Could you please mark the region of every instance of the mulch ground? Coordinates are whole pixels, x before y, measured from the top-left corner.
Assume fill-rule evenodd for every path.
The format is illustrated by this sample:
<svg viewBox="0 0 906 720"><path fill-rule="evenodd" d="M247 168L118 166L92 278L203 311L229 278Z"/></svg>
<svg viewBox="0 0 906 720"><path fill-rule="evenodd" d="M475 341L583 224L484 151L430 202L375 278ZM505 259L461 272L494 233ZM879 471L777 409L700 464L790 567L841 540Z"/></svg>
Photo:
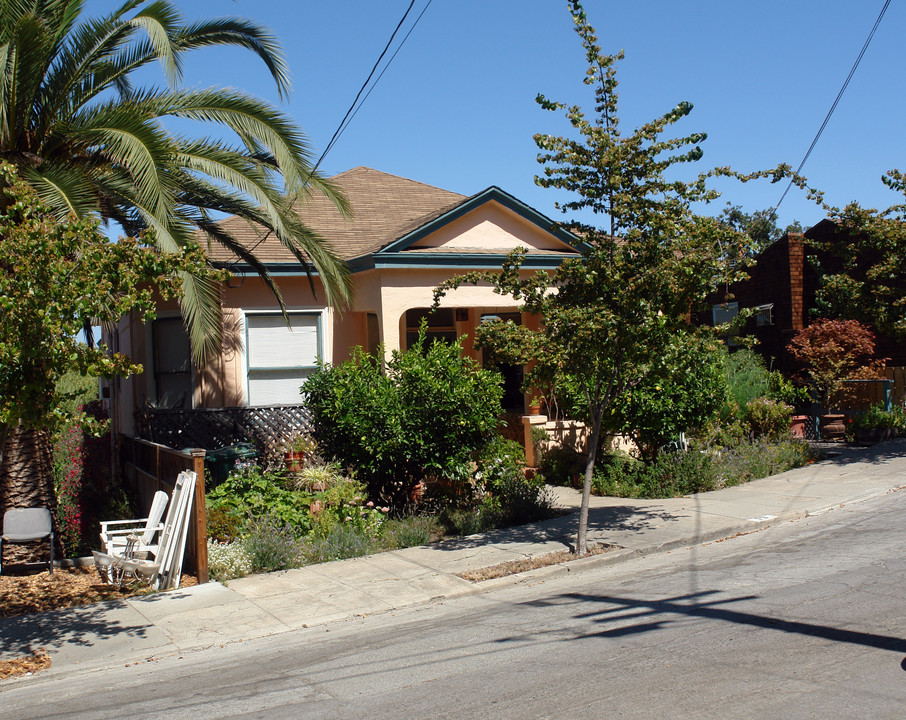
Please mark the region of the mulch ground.
<svg viewBox="0 0 906 720"><path fill-rule="evenodd" d="M149 590L147 584L137 583L128 584L122 589L103 583L93 566L83 568L55 569L52 578L47 571L31 574L8 574L6 568L0 578L0 617L10 617L40 613L108 600L112 600L148 594ZM192 575L183 574L180 586L185 587L198 584Z"/></svg>
<svg viewBox="0 0 906 720"><path fill-rule="evenodd" d="M0 619L41 613L109 600L114 600L148 594L150 591L147 584L135 582L126 585L122 589L103 583L97 573L93 566L84 568L55 569L53 577L46 571L28 574L9 574L6 566L0 576ZM0 662L0 680L30 674L50 667L51 660L43 649L39 649L29 656ZM197 585L196 577L183 573L181 587Z"/></svg>

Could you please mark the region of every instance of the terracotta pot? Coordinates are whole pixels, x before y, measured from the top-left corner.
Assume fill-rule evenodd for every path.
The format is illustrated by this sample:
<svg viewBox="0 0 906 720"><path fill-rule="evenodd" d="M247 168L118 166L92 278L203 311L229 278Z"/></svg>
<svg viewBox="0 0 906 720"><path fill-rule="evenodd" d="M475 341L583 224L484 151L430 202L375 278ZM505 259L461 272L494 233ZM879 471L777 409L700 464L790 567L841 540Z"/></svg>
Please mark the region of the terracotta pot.
<svg viewBox="0 0 906 720"><path fill-rule="evenodd" d="M304 452L298 452L288 451L284 453L284 462L286 469L290 472L297 473L301 471L305 456Z"/></svg>
<svg viewBox="0 0 906 720"><path fill-rule="evenodd" d="M529 408L529 414L535 416L540 415L540 411L541 411L540 405L530 405Z"/></svg>
<svg viewBox="0 0 906 720"><path fill-rule="evenodd" d="M804 415L791 416L790 425L790 432L793 437L800 438L804 438L805 434L806 424L808 420L808 416Z"/></svg>
<svg viewBox="0 0 906 720"><path fill-rule="evenodd" d="M314 500L310 505L310 511L313 516L318 515L322 510L322 504L320 500Z"/></svg>
<svg viewBox="0 0 906 720"><path fill-rule="evenodd" d="M830 440L840 440L845 436L846 428L846 416L843 414L826 414L819 417L819 426L821 437Z"/></svg>

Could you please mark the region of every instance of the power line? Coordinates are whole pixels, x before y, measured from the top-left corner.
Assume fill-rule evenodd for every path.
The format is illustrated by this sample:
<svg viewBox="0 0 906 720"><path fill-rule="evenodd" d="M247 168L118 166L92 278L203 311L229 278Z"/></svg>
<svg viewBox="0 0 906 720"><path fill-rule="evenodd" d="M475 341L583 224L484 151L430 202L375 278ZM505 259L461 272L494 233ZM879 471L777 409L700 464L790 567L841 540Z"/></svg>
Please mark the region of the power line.
<svg viewBox="0 0 906 720"><path fill-rule="evenodd" d="M310 173L316 172L323 160L332 148L338 139L381 78L433 0L429 0L425 7L416 19L412 26L370 88L363 98L362 96L392 44L398 32L406 20L414 5L416 0L412 0L370 72L325 149Z"/></svg>
<svg viewBox="0 0 906 720"><path fill-rule="evenodd" d="M886 0L868 36L851 69L818 131L796 171L796 176L800 173L828 123L862 59L891 1ZM789 191L793 183L791 179L774 209L775 213Z"/></svg>
<svg viewBox="0 0 906 720"><path fill-rule="evenodd" d="M428 8L434 0L429 0L415 20L413 24L396 49L376 79L362 99L358 106L349 118L349 120L342 128L337 136L338 140L348 126L355 117L369 96L407 40Z"/></svg>

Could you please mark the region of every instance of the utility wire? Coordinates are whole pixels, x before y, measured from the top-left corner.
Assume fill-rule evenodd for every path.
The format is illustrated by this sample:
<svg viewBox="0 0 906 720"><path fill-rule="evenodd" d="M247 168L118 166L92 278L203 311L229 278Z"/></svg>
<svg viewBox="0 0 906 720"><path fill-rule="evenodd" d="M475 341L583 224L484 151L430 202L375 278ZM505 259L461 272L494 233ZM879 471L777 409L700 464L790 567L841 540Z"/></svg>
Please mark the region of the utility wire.
<svg viewBox="0 0 906 720"><path fill-rule="evenodd" d="M363 104L373 88L374 84L363 99L362 96L371 81L393 42L397 34L414 6L416 0L411 0L409 5L359 91L354 100L334 134L310 173L316 172L320 165L348 124L358 111L357 105L361 108L360 97ZM426 6L387 63L375 81L375 86L391 62L407 39L427 8L431 4L430 0Z"/></svg>
<svg viewBox="0 0 906 720"><path fill-rule="evenodd" d="M404 23L414 5L416 0L412 0L366 79L324 151L308 174L309 178L316 173L321 163L350 123L391 64L433 1L429 0L379 74L369 89L368 86L373 76L392 44L395 37ZM268 230L249 250L254 251L272 232ZM362 93L368 88L363 98Z"/></svg>
<svg viewBox="0 0 906 720"><path fill-rule="evenodd" d="M407 40L433 1L429 0L410 28L376 79L362 99L358 106L349 118L348 122L344 125L337 136L338 140L355 117L369 96Z"/></svg>
<svg viewBox="0 0 906 720"><path fill-rule="evenodd" d="M890 0L886 0L868 36L851 69L818 131L796 171L796 176L800 173L828 123L862 59L878 27L890 4ZM779 208L793 184L792 178L775 206L774 213Z"/></svg>

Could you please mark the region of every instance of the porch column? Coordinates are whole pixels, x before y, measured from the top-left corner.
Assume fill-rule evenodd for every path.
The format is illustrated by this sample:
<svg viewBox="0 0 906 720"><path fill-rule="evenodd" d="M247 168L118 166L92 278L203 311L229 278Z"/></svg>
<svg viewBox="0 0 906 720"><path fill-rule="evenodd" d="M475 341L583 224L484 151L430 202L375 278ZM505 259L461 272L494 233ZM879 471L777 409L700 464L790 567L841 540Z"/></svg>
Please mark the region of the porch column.
<svg viewBox="0 0 906 720"><path fill-rule="evenodd" d="M402 349L401 334L402 333L401 326L405 319L405 312L400 316L393 314L382 313L380 319L381 341L384 346L384 361L389 361L393 351Z"/></svg>

